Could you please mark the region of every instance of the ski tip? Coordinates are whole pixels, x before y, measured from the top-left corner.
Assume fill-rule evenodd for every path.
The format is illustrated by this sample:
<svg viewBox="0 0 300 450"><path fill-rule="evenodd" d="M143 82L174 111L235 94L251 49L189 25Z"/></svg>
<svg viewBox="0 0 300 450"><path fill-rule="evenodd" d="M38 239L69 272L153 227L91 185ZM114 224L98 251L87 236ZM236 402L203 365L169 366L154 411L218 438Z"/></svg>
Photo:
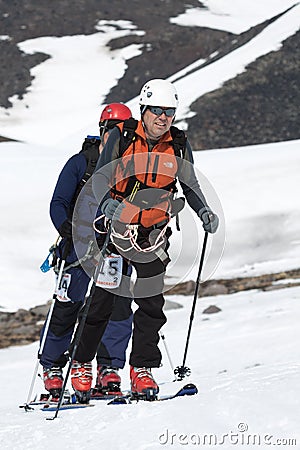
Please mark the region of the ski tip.
<svg viewBox="0 0 300 450"><path fill-rule="evenodd" d="M198 390L195 384L191 383L190 383L181 388L183 389L181 389L178 393L178 396L185 395L194 395L198 393Z"/></svg>
<svg viewBox="0 0 300 450"><path fill-rule="evenodd" d="M184 386L184 388L189 389L196 389L197 391L197 389L196 385L192 383L188 383L188 384Z"/></svg>

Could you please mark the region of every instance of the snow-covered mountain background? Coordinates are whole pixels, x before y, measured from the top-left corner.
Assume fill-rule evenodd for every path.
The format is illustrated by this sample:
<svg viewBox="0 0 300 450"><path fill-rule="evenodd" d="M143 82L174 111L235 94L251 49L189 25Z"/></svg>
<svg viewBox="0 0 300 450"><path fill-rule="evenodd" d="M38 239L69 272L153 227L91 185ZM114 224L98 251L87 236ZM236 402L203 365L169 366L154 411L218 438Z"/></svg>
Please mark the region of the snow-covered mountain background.
<svg viewBox="0 0 300 450"><path fill-rule="evenodd" d="M86 9L78 2L82 31L78 33L50 33L49 26L59 17L57 10L44 22L39 21L39 8L28 2L27 9L37 21L36 37L32 39L33 28L22 17L22 9L12 9L16 2L1 2L2 23L0 49L16 44L25 61L40 60L31 69L31 80L24 92L15 92L3 102L3 85L9 93L13 83L1 84L0 134L6 141L0 143L1 215L1 307L4 312L45 303L51 297L54 286L53 275L40 272L39 267L57 236L48 214L50 199L58 174L66 160L79 149L86 134L96 134L100 111L107 101L126 101L138 118L137 93L144 81L155 76L166 76L176 84L180 100L176 123L186 128L195 149L205 148L207 135L217 143L218 128L201 118L201 104L206 112L215 105L215 116L220 118L218 105L233 83L241 77L251 77L251 66L275 57L300 33L300 6L297 1L285 0L237 1L239 0L191 2L177 15L177 2L153 1L151 6L133 2L135 17L143 17L142 9L158 18L160 7L168 12L167 26L158 28L158 21L152 20L162 46L166 45L166 30L176 25L187 40L186 44L169 40L171 67L149 65L149 70L141 72L142 65L153 49L145 44L145 30L141 26L142 21L127 20L128 9L116 20L103 2L106 20L100 17L93 31L87 28L93 11ZM109 407L101 403L87 410L62 412L56 422L45 421L45 413L38 411L27 414L17 408L26 398L36 360L37 344L0 350L0 383L1 401L0 437L1 449L58 448L150 449L207 446L266 448L283 445L288 449L299 446L299 287L264 292L250 291L231 295L201 298L197 306L187 363L193 371L189 381L196 383L199 389L198 396L161 403ZM261 140L261 129L249 141L260 145L236 146L236 135L243 134L237 114L232 115L238 127L232 134L232 145L224 135L224 123L219 120L223 144L195 154L195 164L206 195L221 217L222 227L210 242L204 277L227 277L265 274L299 268L299 193L299 135L292 134L300 112L295 109L286 111L284 103L282 110L274 109L279 138L265 122L267 140ZM169 275L177 281L195 279L203 235L201 227L194 214L185 207L181 233L173 231L172 248L175 263L171 265ZM184 308L166 312L169 320L163 331L174 365L181 365L192 297L171 297ZM199 55L198 42L191 37L208 33L215 43L229 33L240 44L231 48L228 43L216 54ZM163 345L163 367L154 372L163 392L181 384L164 382L174 379ZM299 71L281 87L287 92L299 91ZM260 106L261 84L255 76L251 89ZM220 313L210 316L202 315L203 309L213 303L221 309ZM184 65L173 49L175 44L186 51ZM22 41L8 34L10 28L31 38ZM124 389L129 387L127 366L122 375ZM1 60L7 71L13 68L13 63L9 66L3 52ZM63 17L66 31L70 25L70 18L67 13ZM42 384L38 378L34 391L41 392ZM68 11L71 3L64 1L59 4ZM247 109L249 104L240 93L240 101ZM119 39L125 44L120 48L112 45ZM286 74L284 65L279 67L279 74ZM287 97L292 106L297 96ZM210 445L204 435L213 435ZM225 113L232 114L228 104ZM269 106L274 106L272 93Z"/></svg>

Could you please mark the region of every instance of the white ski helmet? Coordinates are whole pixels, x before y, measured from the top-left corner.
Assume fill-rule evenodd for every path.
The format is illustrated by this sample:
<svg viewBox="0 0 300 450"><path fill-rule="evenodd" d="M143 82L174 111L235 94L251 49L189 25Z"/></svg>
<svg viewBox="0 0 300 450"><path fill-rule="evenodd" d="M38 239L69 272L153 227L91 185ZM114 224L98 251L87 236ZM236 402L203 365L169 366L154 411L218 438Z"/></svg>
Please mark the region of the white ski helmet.
<svg viewBox="0 0 300 450"><path fill-rule="evenodd" d="M139 102L140 106L160 106L178 108L178 97L177 92L174 85L170 82L164 79L154 79L145 83L141 90L140 95Z"/></svg>

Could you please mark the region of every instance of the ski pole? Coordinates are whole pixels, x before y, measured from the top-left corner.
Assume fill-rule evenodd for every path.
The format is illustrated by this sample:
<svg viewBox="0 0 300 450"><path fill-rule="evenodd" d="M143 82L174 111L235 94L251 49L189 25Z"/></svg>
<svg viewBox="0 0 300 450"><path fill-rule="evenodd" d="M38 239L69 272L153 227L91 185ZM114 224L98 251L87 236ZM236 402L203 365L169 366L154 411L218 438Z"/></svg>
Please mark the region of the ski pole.
<svg viewBox="0 0 300 450"><path fill-rule="evenodd" d="M182 366L177 366L174 371L174 373L178 380L182 380L185 376L189 376L191 372L190 368L185 366L188 348L190 337L194 315L198 293L200 283L200 279L202 271L204 260L207 243L208 236L208 232L206 230L205 234L203 244L200 261L197 279L195 289L193 302L190 317L189 325L186 342L183 360Z"/></svg>
<svg viewBox="0 0 300 450"><path fill-rule="evenodd" d="M56 300L56 292L60 285L62 279L64 267L66 262L66 258L69 252L71 242L67 242L64 251L63 259L62 259L59 272L56 283L55 288L53 295L52 300L47 316L43 332L42 340L41 340L38 352L38 356L32 378L26 402L23 407L26 411L34 409L29 406L32 395L39 366L39 361L44 349L45 344L50 324L55 304Z"/></svg>
<svg viewBox="0 0 300 450"><path fill-rule="evenodd" d="M170 354L168 350L167 343L166 345L166 340L164 334L161 332L159 333L161 340L162 338L163 344L168 358L169 364L170 362L170 366L172 370L173 373L174 371L174 367L171 359Z"/></svg>
<svg viewBox="0 0 300 450"><path fill-rule="evenodd" d="M72 351L68 366L59 400L53 417L46 418L46 420L54 420L57 416L62 404L64 398L64 394L71 370L73 362L85 324L96 286L96 282L101 268L100 259L104 257L109 241L111 232L111 225L110 223L107 233L106 238L100 253L100 258L93 277L92 277L90 285L90 291L86 301L81 319L76 330L73 344Z"/></svg>

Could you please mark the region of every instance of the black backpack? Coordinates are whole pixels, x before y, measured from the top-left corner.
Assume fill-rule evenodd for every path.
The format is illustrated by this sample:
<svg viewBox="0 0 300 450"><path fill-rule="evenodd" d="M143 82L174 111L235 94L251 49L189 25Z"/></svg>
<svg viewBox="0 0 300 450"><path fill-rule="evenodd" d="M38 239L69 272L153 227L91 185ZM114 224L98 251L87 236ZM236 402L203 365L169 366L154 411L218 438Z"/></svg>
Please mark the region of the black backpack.
<svg viewBox="0 0 300 450"><path fill-rule="evenodd" d="M99 136L94 136L88 135L83 142L82 147L79 153L81 153L84 155L87 164L85 172L79 184L78 184L76 192L74 196L73 203L75 204L80 192L86 183L93 174L95 170L99 156L99 146L101 141Z"/></svg>

